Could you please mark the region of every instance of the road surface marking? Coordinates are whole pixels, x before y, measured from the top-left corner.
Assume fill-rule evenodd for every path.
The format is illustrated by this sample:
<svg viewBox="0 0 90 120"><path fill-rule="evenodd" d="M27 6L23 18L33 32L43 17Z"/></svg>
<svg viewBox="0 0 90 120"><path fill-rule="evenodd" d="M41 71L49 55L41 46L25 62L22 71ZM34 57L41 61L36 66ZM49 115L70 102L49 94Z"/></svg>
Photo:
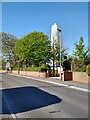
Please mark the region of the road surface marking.
<svg viewBox="0 0 90 120"><path fill-rule="evenodd" d="M56 85L67 87L69 88L78 90L86 92L90 92L90 90L83 88L72 86L65 84L57 83L50 81L47 80L43 81L45 80L40 80L40 79L27 76L22 75L10 74L11 75L21 77L27 78L40 81L46 83L50 83ZM43 78L42 77L42 79L43 79Z"/></svg>
<svg viewBox="0 0 90 120"><path fill-rule="evenodd" d="M7 98L6 98L4 94L4 98L7 106L10 112L11 113L13 112L11 108L9 103L8 102ZM11 117L12 115L12 118L17 120L17 118L15 114L11 114Z"/></svg>

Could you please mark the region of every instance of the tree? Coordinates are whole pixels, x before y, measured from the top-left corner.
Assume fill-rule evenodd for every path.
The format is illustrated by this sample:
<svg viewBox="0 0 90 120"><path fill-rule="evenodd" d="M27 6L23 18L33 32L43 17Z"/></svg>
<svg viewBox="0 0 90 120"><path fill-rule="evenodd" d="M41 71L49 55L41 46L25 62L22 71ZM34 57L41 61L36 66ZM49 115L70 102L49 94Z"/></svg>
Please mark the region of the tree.
<svg viewBox="0 0 90 120"><path fill-rule="evenodd" d="M10 34L7 34L3 32L3 33L0 34L0 37L2 37L2 47L1 45L2 49L2 53L3 57L2 55L3 59L10 60L10 59L13 60L14 56L14 54L13 49L17 40L18 39L14 36Z"/></svg>
<svg viewBox="0 0 90 120"><path fill-rule="evenodd" d="M63 64L62 62L63 70L63 71L67 71L71 70L71 61L70 63L71 59L69 58L68 60L66 55L65 57L64 55Z"/></svg>
<svg viewBox="0 0 90 120"><path fill-rule="evenodd" d="M88 48L85 47L83 38L81 36L79 42L74 44L75 45L75 49L73 53L73 58L72 62L73 66L73 70L78 71L83 71L81 72L85 71L86 67L85 62L87 60L88 54Z"/></svg>
<svg viewBox="0 0 90 120"><path fill-rule="evenodd" d="M60 64L60 44L58 40L55 44L55 48L50 48L52 49L51 54L52 52L52 56L51 58L53 61L53 55L54 57L56 66L59 66ZM63 42L61 44L61 61L64 61L62 60L64 57L65 56L67 55L66 49L67 51L67 48L65 48Z"/></svg>
<svg viewBox="0 0 90 120"><path fill-rule="evenodd" d="M22 38L18 41L17 42L15 46L14 51L15 54L18 58L19 62L27 61L26 62L26 64L30 66L37 66L37 67L41 65L41 64L45 64L49 62L50 60L50 41L49 41L47 36L41 32L32 32L30 33L23 38Z"/></svg>
<svg viewBox="0 0 90 120"><path fill-rule="evenodd" d="M4 32L2 32L1 34L0 32L0 37L2 41L1 45L0 46L1 52L2 50L2 54L1 58L3 62L2 64L4 64L4 62L9 61L13 64L14 63L15 63L16 58L14 52L13 51L15 44L17 40L18 39L14 36L10 34L8 34Z"/></svg>

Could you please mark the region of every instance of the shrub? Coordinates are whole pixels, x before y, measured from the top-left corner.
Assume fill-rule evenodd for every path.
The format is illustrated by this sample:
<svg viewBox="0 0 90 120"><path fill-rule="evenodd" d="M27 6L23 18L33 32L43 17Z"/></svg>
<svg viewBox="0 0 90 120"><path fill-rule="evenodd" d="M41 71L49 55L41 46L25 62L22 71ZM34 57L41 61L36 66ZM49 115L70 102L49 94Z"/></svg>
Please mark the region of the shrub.
<svg viewBox="0 0 90 120"><path fill-rule="evenodd" d="M67 60L67 56L64 56L63 64L61 65L63 65L63 69L64 71L68 71L71 70L71 64L69 60Z"/></svg>
<svg viewBox="0 0 90 120"><path fill-rule="evenodd" d="M47 65L43 64L42 64L40 68L40 71L38 72L47 72L48 68Z"/></svg>
<svg viewBox="0 0 90 120"><path fill-rule="evenodd" d="M4 68L0 68L0 70L7 70Z"/></svg>
<svg viewBox="0 0 90 120"><path fill-rule="evenodd" d="M27 67L23 68L23 70L30 71L32 71L39 72L40 68L41 67Z"/></svg>
<svg viewBox="0 0 90 120"><path fill-rule="evenodd" d="M39 72L40 68L41 67L23 67L25 68L20 68L20 69L20 70L25 71L32 71ZM18 70L19 68L14 68L12 69L14 70Z"/></svg>
<svg viewBox="0 0 90 120"><path fill-rule="evenodd" d="M18 67L14 67L13 70L18 70Z"/></svg>
<svg viewBox="0 0 90 120"><path fill-rule="evenodd" d="M86 71L87 75L90 76L90 63L88 66L87 64Z"/></svg>
<svg viewBox="0 0 90 120"><path fill-rule="evenodd" d="M21 69L19 70L26 71L30 71L43 72L47 72L47 70L50 71L50 69L51 69L49 65L42 64L40 67L24 67L20 68ZM20 69L18 67L14 67L16 68L13 68L13 70L17 70Z"/></svg>

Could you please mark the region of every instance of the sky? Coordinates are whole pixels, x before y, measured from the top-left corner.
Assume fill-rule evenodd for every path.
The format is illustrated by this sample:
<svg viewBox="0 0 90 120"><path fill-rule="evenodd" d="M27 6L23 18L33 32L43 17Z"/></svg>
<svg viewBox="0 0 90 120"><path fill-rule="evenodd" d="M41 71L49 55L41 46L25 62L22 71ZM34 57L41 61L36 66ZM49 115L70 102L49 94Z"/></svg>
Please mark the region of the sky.
<svg viewBox="0 0 90 120"><path fill-rule="evenodd" d="M89 0L42 0L44 1L40 0L0 0L3 2L89 2Z"/></svg>
<svg viewBox="0 0 90 120"><path fill-rule="evenodd" d="M8 33L15 35L17 38L21 38L27 34L34 31L42 32L50 37L51 27L54 23L57 23L59 27L62 31L62 40L64 44L65 47L69 48L68 53L68 54L72 54L74 49L74 45L75 41L79 41L80 37L82 36L84 40L85 45L88 46L88 3L86 2L3 2L2 5L2 31Z"/></svg>

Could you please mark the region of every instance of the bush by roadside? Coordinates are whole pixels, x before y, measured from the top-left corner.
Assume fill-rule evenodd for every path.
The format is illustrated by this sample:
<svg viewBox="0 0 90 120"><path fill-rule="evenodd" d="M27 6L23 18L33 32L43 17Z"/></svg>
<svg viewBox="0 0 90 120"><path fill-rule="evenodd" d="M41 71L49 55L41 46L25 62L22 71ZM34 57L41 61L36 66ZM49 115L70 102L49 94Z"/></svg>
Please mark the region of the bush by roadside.
<svg viewBox="0 0 90 120"><path fill-rule="evenodd" d="M25 71L29 71L42 72L46 72L51 70L49 69L51 69L49 65L42 64L40 67L23 67L19 68L17 67L12 69L15 70L20 70Z"/></svg>
<svg viewBox="0 0 90 120"><path fill-rule="evenodd" d="M0 70L7 70L4 68L0 68Z"/></svg>
<svg viewBox="0 0 90 120"><path fill-rule="evenodd" d="M90 76L90 63L88 66L87 64L86 71L87 75Z"/></svg>
<svg viewBox="0 0 90 120"><path fill-rule="evenodd" d="M13 68L13 70L17 70L28 71L34 71L39 72L40 71L40 67L28 67L20 68L20 70L17 66L17 68Z"/></svg>

